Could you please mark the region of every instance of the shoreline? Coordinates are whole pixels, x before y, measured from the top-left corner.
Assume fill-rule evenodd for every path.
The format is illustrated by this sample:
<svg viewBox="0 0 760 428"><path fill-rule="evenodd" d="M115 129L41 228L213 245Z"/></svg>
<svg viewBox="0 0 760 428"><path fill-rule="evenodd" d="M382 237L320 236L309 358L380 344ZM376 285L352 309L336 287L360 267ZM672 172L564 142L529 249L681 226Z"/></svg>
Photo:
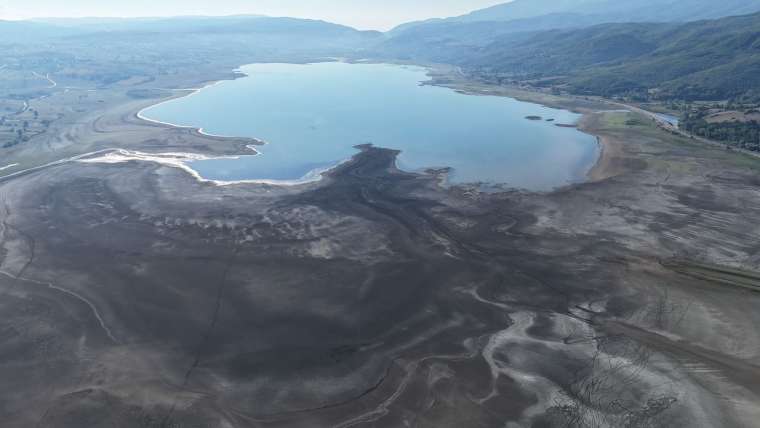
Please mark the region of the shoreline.
<svg viewBox="0 0 760 428"><path fill-rule="evenodd" d="M157 103L142 108L135 113L135 117L139 119L153 124L157 124L180 129L189 129L194 131L201 135L214 138L233 139L238 139L242 137L213 134L205 131L203 127L198 127L190 125L184 125L167 122L149 118L143 113L147 110L155 108L165 104L171 102L184 98L188 98L197 95L202 91L225 82L234 80L223 79L211 82L199 88L177 89L170 89L179 93ZM268 144L262 140L250 138L252 141L261 142L260 146ZM233 70L235 74L239 70ZM184 94L181 92L189 92Z"/></svg>
<svg viewBox="0 0 760 428"><path fill-rule="evenodd" d="M446 87L468 94L479 95L504 96L527 102L543 105L547 107L564 109L584 115L579 122L578 129L597 138L600 146L608 152L607 159L601 152L598 161L602 165L596 165L589 170L589 176L611 178L618 174L614 166L610 166L610 160L620 153L620 143L603 136L597 135L594 130L582 125L587 117L595 113L622 111L640 114L655 121L662 130L712 147L726 149L727 143L713 140L689 133L659 115L662 113L647 110L637 105L596 96L584 97L570 94L556 95L525 87L492 85L468 78L460 68L445 64L429 64L424 66L434 71L431 75L431 80L428 84ZM759 159L760 153L730 146L727 150L752 158ZM578 108L577 104L587 104L587 107ZM588 109L593 104L596 108ZM597 178L591 181L601 180ZM609 167L609 171L604 170Z"/></svg>
<svg viewBox="0 0 760 428"><path fill-rule="evenodd" d="M549 193L569 187L594 181L590 175L597 167L603 156L604 149L599 141L600 137L581 128L580 124L586 116L585 112L576 111L562 106L537 101L529 98L525 99L507 94L491 93L486 94L440 83L435 80L436 72L442 72L441 65L432 64L398 63L380 62L370 59L359 61L348 61L348 63L363 64L384 64L417 67L425 71L429 80L420 81L419 85L428 85L440 87L455 91L469 96L486 95L503 97L544 107L563 110L582 115L572 127L597 139L598 147L595 161L588 168L584 167L585 172L578 175L579 181L567 182L549 190L533 191L520 188L507 186L510 190L525 191L539 193ZM208 133L201 127L172 123L149 118L143 113L148 110L179 99L194 96L204 90L228 81L249 77L242 69L245 65L241 65L237 69L233 69L234 77L230 79L224 79L211 81L199 88L173 89L172 91L188 92L175 95L139 109L134 115L137 119L151 124L173 128L190 130L205 137L227 139L249 139L261 147L270 143L257 138L220 135ZM311 183L321 181L324 174L351 160L352 156L328 168L309 172L299 179L287 180L256 179L228 181L203 178L199 172L185 163L181 167L201 182L212 183L221 186L240 184L261 184L291 186ZM251 155L243 154L236 156L210 157L195 160L232 159L238 159L244 156L256 156L264 154L252 145L245 146L256 153ZM460 183L456 184L448 183L447 186L469 186L477 183ZM133 160L148 160L140 157ZM318 62L304 63L305 66ZM326 62L347 62L338 60ZM468 81L474 85L478 82ZM189 156L187 162L193 161Z"/></svg>
<svg viewBox="0 0 760 428"><path fill-rule="evenodd" d="M98 158L86 160L91 163L118 163L132 161L147 161L184 170L201 183L208 183L218 186L226 186L244 184L259 184L281 186L296 186L314 183L322 180L324 174L350 160L350 158L328 168L310 171L301 178L292 180L254 179L248 180L234 180L230 181L209 179L202 176L199 172L187 163L195 161L227 159L239 159L243 157L253 157L263 155L255 146L268 146L269 142L257 138L219 135L206 132L203 127L188 125L182 125L149 118L143 112L167 103L197 95L202 91L220 84L249 76L239 68L233 70L234 78L212 81L199 88L177 89L171 89L180 93L153 104L141 108L133 115L139 120L155 125L160 125L170 128L190 130L202 136L217 139L246 139L255 143L244 146L255 153L232 156L216 156L212 157L190 153L166 153L152 154L121 149L114 149L123 157L119 158L109 157L110 153Z"/></svg>
<svg viewBox="0 0 760 428"><path fill-rule="evenodd" d="M595 104L597 108L581 107L573 104L581 100L566 96L549 94L508 86L495 86L481 83L467 78L458 67L434 64L425 66L429 71L430 80L423 84L447 88L466 95L479 96L493 96L510 98L520 101L538 105L549 108L565 110L581 115L573 128L595 138L598 149L597 158L584 174L585 180L557 187L549 192L556 191L576 185L598 182L619 175L620 171L616 170L612 164L613 159L617 158L621 150L620 144L609 137L600 135L590 125L592 115L607 112L613 112L599 102L582 101Z"/></svg>

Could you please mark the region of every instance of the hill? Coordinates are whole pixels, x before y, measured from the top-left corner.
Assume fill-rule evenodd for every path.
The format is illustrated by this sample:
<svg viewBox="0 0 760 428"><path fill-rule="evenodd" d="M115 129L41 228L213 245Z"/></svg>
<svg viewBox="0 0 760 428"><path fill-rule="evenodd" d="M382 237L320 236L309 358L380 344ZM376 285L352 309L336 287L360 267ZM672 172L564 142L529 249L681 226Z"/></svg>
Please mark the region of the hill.
<svg viewBox="0 0 760 428"><path fill-rule="evenodd" d="M760 13L752 15L681 24L609 24L578 30L543 32L517 43L514 38L494 42L473 57L468 65L485 73L505 73L519 79L546 79L547 84L564 86L572 92L612 96L629 95L644 99L651 97L668 99L709 100L742 97L757 98L760 85Z"/></svg>
<svg viewBox="0 0 760 428"><path fill-rule="evenodd" d="M292 34L330 36L352 35L360 32L350 27L316 20L258 16L242 15L238 16L206 17L202 16L161 18L114 19L54 20L50 21L60 26L65 22L65 28L74 28L81 32L89 34L106 33L191 33L208 34L231 33L282 33L287 32Z"/></svg>
<svg viewBox="0 0 760 428"><path fill-rule="evenodd" d="M566 13L596 17L598 23L611 22L681 22L719 18L728 16L748 14L760 11L760 0L642 0L630 1L608 0L515 0L515 1L498 5L470 13L451 20L462 22L491 21L508 21L536 17L549 14Z"/></svg>
<svg viewBox="0 0 760 428"><path fill-rule="evenodd" d="M0 36L6 27L8 36L0 38L0 45L7 54L0 63L23 78L31 70L41 74L52 73L60 78L100 86L123 82L151 81L156 78L208 66L212 57L218 67L221 61L231 70L243 64L255 62L306 62L335 57L356 55L368 45L383 37L381 33L361 31L349 27L316 20L251 16L229 16L225 17L196 17L117 19L100 18L10 22L0 22Z"/></svg>
<svg viewBox="0 0 760 428"><path fill-rule="evenodd" d="M78 30L45 23L22 21L12 21L0 20L0 44L21 43L33 43L51 39L52 38L70 36L81 33Z"/></svg>
<svg viewBox="0 0 760 428"><path fill-rule="evenodd" d="M387 54L413 60L417 55L424 55L426 59L441 62L455 61L460 54L459 49L476 50L483 49L493 43L503 40L504 36L536 31L542 29L570 29L593 25L595 18L572 14L552 14L534 18L518 19L507 22L492 21L472 22L442 21L420 25L412 25L393 30L377 49Z"/></svg>
<svg viewBox="0 0 760 428"><path fill-rule="evenodd" d="M236 35L253 34L273 36L278 35L327 38L356 37L367 38L378 37L381 33L369 31L360 31L350 27L317 20L249 15L211 17L199 16L160 18L79 18L44 19L29 21L0 21L0 44L18 43L27 44L42 41L52 41L57 42L69 38L94 38L118 36L159 34L170 35L216 35L225 34Z"/></svg>
<svg viewBox="0 0 760 428"><path fill-rule="evenodd" d="M452 23L438 24L448 27L446 35L421 28L407 30L408 34L396 35L377 48L381 55L396 55L405 59L443 62L457 65L484 79L500 81L530 81L535 84L558 87L577 93L613 96L625 95L643 99L651 98L697 100L710 100L732 98L760 99L760 14L741 16L681 24L667 23L602 24L586 28L528 32L506 32L516 21L499 26L493 23ZM423 34L416 45L409 34Z"/></svg>

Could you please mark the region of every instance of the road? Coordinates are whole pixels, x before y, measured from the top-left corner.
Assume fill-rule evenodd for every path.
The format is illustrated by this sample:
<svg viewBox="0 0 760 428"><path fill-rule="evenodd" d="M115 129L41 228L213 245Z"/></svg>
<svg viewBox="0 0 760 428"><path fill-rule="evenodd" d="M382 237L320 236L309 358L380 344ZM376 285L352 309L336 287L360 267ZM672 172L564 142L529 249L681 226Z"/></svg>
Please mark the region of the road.
<svg viewBox="0 0 760 428"><path fill-rule="evenodd" d="M104 149L58 160L52 162L18 171L6 175L0 176L0 183L10 180L17 177L48 168L57 166L71 162L75 162L88 157L118 151L122 149L114 148L112 149ZM17 164L12 164L0 169L1 170L8 169L19 165Z"/></svg>

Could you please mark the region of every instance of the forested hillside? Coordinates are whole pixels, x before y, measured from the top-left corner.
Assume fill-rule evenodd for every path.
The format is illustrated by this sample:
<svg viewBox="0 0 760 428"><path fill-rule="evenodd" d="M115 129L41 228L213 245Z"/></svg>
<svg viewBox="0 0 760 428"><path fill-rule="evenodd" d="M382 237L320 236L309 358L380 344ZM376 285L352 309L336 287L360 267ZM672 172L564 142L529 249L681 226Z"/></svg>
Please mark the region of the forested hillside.
<svg viewBox="0 0 760 428"><path fill-rule="evenodd" d="M647 23L643 24L604 24L582 29L572 29L531 32L526 31L494 35L493 24L466 24L466 28L480 28L477 32L468 32L459 24L450 24L455 31L436 37L431 33L416 44L411 38L401 39L403 34L390 39L378 47L380 54L412 59L452 63L484 79L500 82L511 81L529 81L536 85L557 87L574 93L610 96L626 96L641 100L657 99L708 100L735 98L748 101L760 100L760 14L680 24Z"/></svg>
<svg viewBox="0 0 760 428"><path fill-rule="evenodd" d="M462 16L407 23L399 26L389 34L399 36L413 28L416 34L436 34L442 37L457 38L460 33L483 34L484 25L492 28L490 36L521 31L535 31L570 28L582 28L604 23L624 23L639 22L662 23L680 23L750 14L760 12L760 0L640 0L630 1L608 0L517 0L475 11ZM456 34L448 34L454 28ZM410 36L414 33L406 33L405 38ZM471 26L466 30L468 24L477 24Z"/></svg>

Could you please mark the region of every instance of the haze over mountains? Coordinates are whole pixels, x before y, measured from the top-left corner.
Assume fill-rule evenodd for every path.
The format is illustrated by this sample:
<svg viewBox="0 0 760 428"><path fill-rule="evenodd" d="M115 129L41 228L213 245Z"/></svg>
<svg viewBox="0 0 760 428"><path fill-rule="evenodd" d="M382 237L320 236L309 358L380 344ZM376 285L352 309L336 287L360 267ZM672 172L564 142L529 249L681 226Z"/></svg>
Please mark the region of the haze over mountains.
<svg viewBox="0 0 760 428"><path fill-rule="evenodd" d="M757 427L760 404L760 176L760 146L760 13L757 0L521 0L448 20L410 24L383 34L317 20L250 16L113 19L99 18L0 22L0 388L0 428L150 428L169 427L364 428L573 427L678 428ZM180 14L194 2L220 8L226 1L262 5L265 0L111 0L97 5L172 4ZM393 11L391 0L270 0L328 5L370 4ZM65 4L58 0L0 0L0 9L9 4ZM473 0L414 0L416 7Z"/></svg>
<svg viewBox="0 0 760 428"><path fill-rule="evenodd" d="M465 16L405 25L393 30L377 49L385 56L409 60L451 63L491 81L530 81L534 84L560 86L573 92L600 95L633 95L640 98L651 97L698 99L720 99L728 97L756 97L760 64L758 41L760 37L760 15L742 15L760 11L760 0L684 0L646 0L631 2L603 0L518 1L474 12Z"/></svg>
<svg viewBox="0 0 760 428"><path fill-rule="evenodd" d="M480 23L472 27L474 32L483 27L483 22L500 23L489 27L494 31L505 32L580 27L603 23L624 22L683 22L747 14L760 11L760 0L728 0L724 1L704 0L645 0L627 1L605 0L517 0L484 9L474 11L462 16L409 23L397 27L393 32L397 33L414 27L447 24L461 24L452 28L461 28L462 23Z"/></svg>
<svg viewBox="0 0 760 428"><path fill-rule="evenodd" d="M95 47L109 42L113 56L139 48L163 57L184 55L192 50L194 55L236 54L239 61L271 60L291 56L307 59L327 57L369 58L454 64L473 76L496 82L529 82L534 85L558 87L577 93L612 96L623 95L641 98L715 99L733 97L756 98L760 65L760 15L742 15L760 12L760 0L641 0L633 2L606 0L518 0L458 17L406 24L386 33L356 30L350 27L314 20L252 16L115 19L51 19L17 22L0 22L1 44L55 44L59 55L74 50L81 58L93 53L85 48L89 42ZM110 51L97 51L93 56L108 56ZM42 71L58 72L54 65Z"/></svg>
<svg viewBox="0 0 760 428"><path fill-rule="evenodd" d="M346 36L361 32L353 28L347 26L316 20L282 17L270 17L250 15L214 17L196 16L165 18L112 19L107 18L73 19L52 19L37 21L38 22L76 30L83 34L106 32L165 33L266 33L290 32L297 34L311 33L320 36ZM371 34L376 32L363 32Z"/></svg>
<svg viewBox="0 0 760 428"><path fill-rule="evenodd" d="M460 17L453 18L450 20L461 22L490 21L506 21L559 13L574 14L582 16L592 16L602 22L631 22L635 21L664 22L690 21L704 19L711 19L725 16L747 14L760 11L760 2L743 0L637 0L631 1L609 0L517 0L511 2L476 11Z"/></svg>

